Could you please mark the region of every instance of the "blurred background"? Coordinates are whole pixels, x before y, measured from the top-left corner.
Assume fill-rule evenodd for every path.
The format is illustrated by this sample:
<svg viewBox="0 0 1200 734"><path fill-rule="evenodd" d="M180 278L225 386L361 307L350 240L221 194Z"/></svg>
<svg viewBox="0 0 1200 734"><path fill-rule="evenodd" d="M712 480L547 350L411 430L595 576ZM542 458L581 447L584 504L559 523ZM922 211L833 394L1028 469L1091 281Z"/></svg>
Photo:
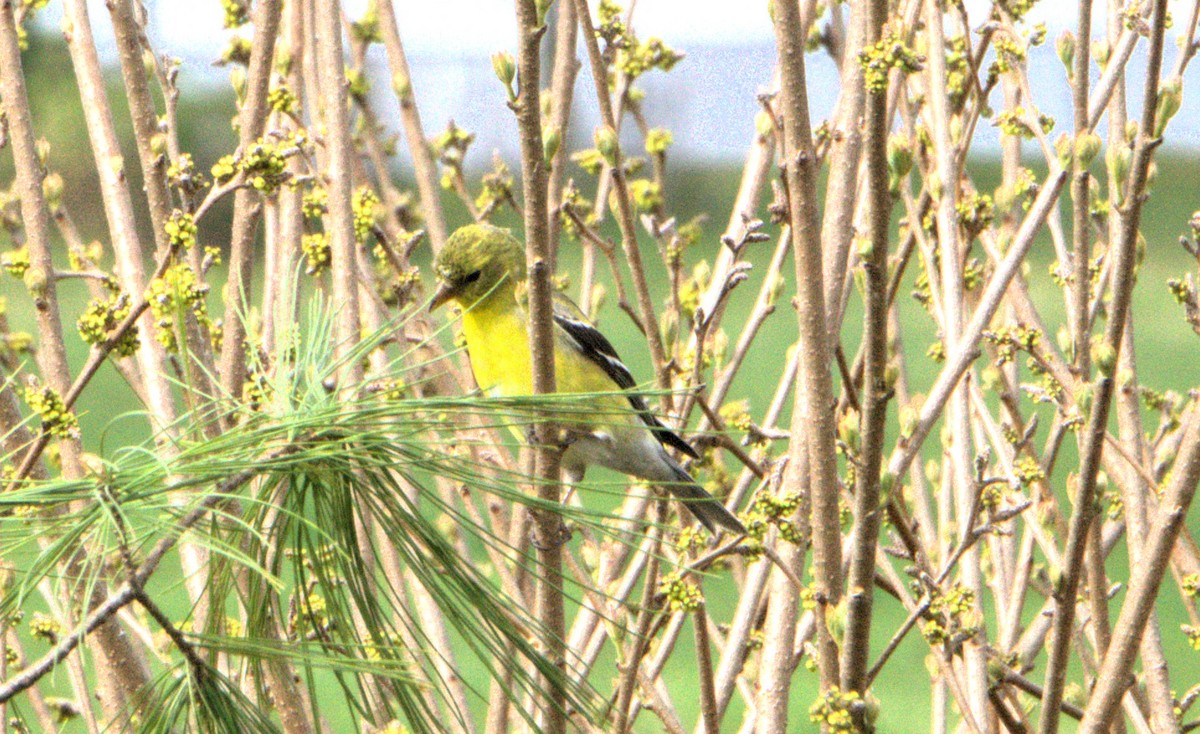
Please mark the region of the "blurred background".
<svg viewBox="0 0 1200 734"><path fill-rule="evenodd" d="M638 80L649 125L669 128L674 135L666 194L669 209L682 221L707 215L703 247L710 254L732 206L745 153L754 136L759 94L768 90L775 63L774 39L765 0L639 0L632 23L641 39L657 36L687 56L669 75L654 71ZM517 50L513 3L494 0L395 0L396 11L412 69L414 90L428 138L436 136L451 120L477 136L465 166L476 173L491 166L494 151L519 172L516 125L489 59L492 52ZM1154 321L1139 324L1137 349L1143 382L1156 388L1185 391L1200 383L1194 336L1163 284L1196 266L1176 243L1200 202L1196 185L1200 157L1200 64L1191 64L1184 82L1183 107L1169 125L1166 148L1158 153L1159 177L1142 226L1151 252L1135 295L1134 312ZM203 172L237 146L230 121L236 111L229 67L214 65L234 33L224 29L218 0L147 0L152 45L160 52L180 58L180 139ZM53 2L32 23L24 60L36 129L51 144L50 167L64 177L64 200L85 239L107 237L76 84L61 30L62 10ZM1041 112L1057 119L1054 137L1071 126L1070 94L1053 40L1073 22L1074 7L1048 0L1033 9L1028 23L1046 25L1046 43L1029 51L1030 76ZM80 404L81 424L91 450L100 452L145 438L144 421L115 419L122 411L139 409L120 377L108 367ZM91 2L94 31L110 71L110 98L128 160L136 160L104 1ZM835 66L823 51L808 55L810 105L815 124L830 117L839 82ZM886 730L899 732L928 713L928 700L912 701L905 680L891 678L881 684ZM564 142L569 151L588 147L599 118L586 62L578 78L571 127ZM1063 316L1061 293L1047 275L1054 252L1042 241L1031 257L1030 286L1051 325ZM986 191L998 184L998 130L985 124L978 129L969 168L978 188ZM375 103L392 133L399 133L396 101L391 92L382 48L374 46L367 56ZM644 347L625 318L608 315L605 325L638 376L650 375ZM751 358L776 354L795 339L795 321L785 314L769 321ZM19 280L0 276L0 293L8 294L13 327L32 330L32 308ZM919 338L912 351L920 355L937 336L920 306L905 297L901 307ZM201 226L201 243L224 247L229 230L228 201ZM757 409L769 399L769 386L748 369L735 390ZM926 649L913 635L900 650L898 670L920 670ZM404 144L397 147L394 176L407 185L412 175ZM67 314L78 314L87 298L81 287L65 290ZM966 5L975 29L984 22L990 3L970 0ZM924 390L937 366L919 359L914 384ZM1171 664L1187 666L1187 646L1172 638ZM466 223L465 210L446 196L451 226ZM1106 1L1096 0L1095 37L1103 34ZM1144 68L1144 46L1129 64L1132 78L1141 78ZM9 156L0 156L0 183L13 179ZM76 366L87 349L80 340L68 338ZM903 618L902 610L885 608L883 629ZM1139 115L1141 89L1130 89L1130 116ZM367 0L345 0L350 17L358 16ZM1177 601L1167 599L1164 614L1182 620ZM853 334L861 317L856 304L846 320ZM1178 50L1170 45L1165 68L1173 67ZM566 254L561 270L571 272L574 254ZM1178 24L1184 12L1181 2L1172 2ZM641 142L630 128L628 141L640 149ZM567 176L587 178L572 164ZM137 187L138 165L127 167ZM212 279L215 290L224 278L219 270ZM0 251L13 245L0 233ZM501 224L520 226L507 213ZM678 670L684 680L695 671ZM809 702L811 690L797 697ZM747 308L739 299L731 308Z"/></svg>
<svg viewBox="0 0 1200 734"><path fill-rule="evenodd" d="M658 36L688 56L669 75L650 73L639 84L646 92L646 109L652 124L673 130L675 142L672 152L675 162L734 163L740 161L754 132L753 119L759 107L755 95L768 89L775 60L774 40L765 0L745 3L722 0L642 0L636 3L632 24L640 37ZM451 119L477 136L472 165L488 167L493 149L516 163L516 120L504 108L505 96L491 69L490 54L502 50L515 51L515 21L511 3L492 0L398 0L394 4L412 70L417 101L431 137ZM227 69L213 66L232 32L223 30L221 4L212 1L147 0L152 40L158 50L184 59L181 81L184 98L211 95L213 114L230 108L219 100L230 99ZM1027 17L1030 25L1045 23L1048 42L1030 51L1029 65L1043 113L1057 118L1061 131L1070 125L1070 96L1062 66L1055 55L1053 38L1074 23L1074 4L1050 1L1038 3ZM838 80L835 66L824 52L808 55L811 110L816 121L830 116ZM1200 144L1200 96L1184 94L1183 108L1173 121L1168 145L1195 150ZM571 125L575 140L588 139L599 118L586 67L577 80L576 111ZM44 34L57 36L62 11L53 3L40 14L36 27ZM95 29L102 54L115 64L111 30L98 21ZM965 5L976 29L985 22L990 2L968 0ZM367 56L375 79L387 79L382 50L378 45ZM984 127L974 149L995 151L999 137L996 128ZM1095 37L1105 28L1107 2L1095 2ZM352 18L362 12L368 0L348 0L344 4ZM1200 78L1200 66L1190 65L1184 87L1190 90ZM381 109L395 111L394 97L377 89ZM102 0L93 0L93 18L107 19ZM1144 65L1138 54L1130 65L1133 78L1139 78ZM1186 11L1181 1L1170 2L1178 18ZM1138 115L1137 94L1131 95L1131 115ZM60 83L72 83L68 77L60 75Z"/></svg>

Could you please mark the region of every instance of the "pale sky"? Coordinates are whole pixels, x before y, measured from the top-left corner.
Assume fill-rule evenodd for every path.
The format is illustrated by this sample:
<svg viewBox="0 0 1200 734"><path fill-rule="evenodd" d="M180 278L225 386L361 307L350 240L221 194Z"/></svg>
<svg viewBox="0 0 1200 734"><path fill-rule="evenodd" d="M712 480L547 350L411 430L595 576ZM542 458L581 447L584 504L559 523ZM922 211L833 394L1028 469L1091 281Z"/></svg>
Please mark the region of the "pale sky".
<svg viewBox="0 0 1200 734"><path fill-rule="evenodd" d="M393 0L402 35L411 53L424 55L482 53L514 48L516 36L513 2L494 0ZM640 36L660 35L669 43L686 48L687 44L734 44L768 41L773 37L765 0L640 0L635 7L634 24ZM211 55L221 47L225 32L221 28L222 11L217 0L152 0L156 18L155 39L166 46ZM1042 0L1028 15L1030 22L1045 22L1054 33L1073 22L1076 4L1057 0ZM966 0L969 16L981 23L992 3L984 0ZM1093 27L1103 29L1106 1L1096 0ZM1186 12L1185 0L1170 0L1177 28ZM366 0L345 0L344 5L353 17L366 6ZM102 0L92 0L98 14L104 13Z"/></svg>
<svg viewBox="0 0 1200 734"><path fill-rule="evenodd" d="M696 159L737 160L754 134L753 119L759 107L755 95L765 90L775 63L767 0L637 0L633 24L640 37L661 36L669 45L690 54L669 76L655 71L638 81L648 94L646 107L652 124L666 126L675 133L675 154ZM489 58L497 50L517 50L513 0L393 0L401 31L410 59L417 96L428 136L436 135L451 119L479 136L467 163L473 167L488 166L494 149L511 159L516 138L514 121L506 109L503 91L494 78ZM151 11L151 37L157 51L183 58L181 84L227 84L228 71L211 66L233 32L223 29L219 0L145 0ZM1070 118L1070 96L1064 72L1053 52L1053 38L1074 21L1075 4L1061 0L1041 0L1029 15L1030 23L1046 22L1050 41L1030 53L1031 74L1042 89L1036 101L1042 111L1064 120ZM1172 123L1171 144L1200 149L1200 97L1184 94L1184 107ZM577 81L578 118L572 122L575 133L587 139L598 119L587 73ZM90 0L94 31L103 57L116 61L104 0ZM809 55L810 89L837 84L837 73L826 54ZM811 112L817 121L828 116L834 95L817 92L810 97ZM966 0L969 17L975 29L983 22L992 3L982 0ZM39 15L40 24L54 30L61 22L60 4L54 3ZM1174 18L1173 34L1187 22L1185 0L1169 0ZM1094 38L1104 33L1106 0L1095 0ZM996 145L999 134L986 125L978 131L982 148ZM1200 88L1200 61L1189 68L1185 89ZM362 13L368 0L343 0L351 18ZM394 118L394 99L380 99L384 119ZM382 64L382 51L375 49L368 63ZM1173 43L1167 50L1168 69L1177 53ZM1136 76L1142 63L1136 55L1130 66ZM377 78L386 78L386 70L372 69Z"/></svg>

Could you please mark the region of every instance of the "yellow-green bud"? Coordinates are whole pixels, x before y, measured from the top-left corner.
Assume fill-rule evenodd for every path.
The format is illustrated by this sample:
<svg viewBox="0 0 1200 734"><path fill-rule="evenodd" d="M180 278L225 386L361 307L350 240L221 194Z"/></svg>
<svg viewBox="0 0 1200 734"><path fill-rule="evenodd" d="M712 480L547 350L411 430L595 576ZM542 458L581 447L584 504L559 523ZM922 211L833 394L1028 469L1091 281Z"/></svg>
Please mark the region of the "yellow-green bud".
<svg viewBox="0 0 1200 734"><path fill-rule="evenodd" d="M1057 37L1055 45L1057 54L1064 67L1069 78L1073 75L1074 61L1076 50L1076 36L1070 31L1064 31Z"/></svg>
<svg viewBox="0 0 1200 734"><path fill-rule="evenodd" d="M1071 165L1072 151L1073 146L1071 138L1064 134L1060 134L1055 141L1054 145L1059 164L1065 169L1069 169Z"/></svg>
<svg viewBox="0 0 1200 734"><path fill-rule="evenodd" d="M1182 81L1180 77L1174 76L1159 88L1156 112L1155 137L1157 138L1162 136L1169 121L1180 110L1182 99Z"/></svg>
<svg viewBox="0 0 1200 734"><path fill-rule="evenodd" d="M1110 377L1113 375L1117 359L1117 352L1115 348L1105 340L1093 342L1091 349L1091 354L1092 360L1100 374L1106 377Z"/></svg>
<svg viewBox="0 0 1200 734"><path fill-rule="evenodd" d="M825 620L827 628L832 638L837 641L840 648L844 637L846 626L848 611L846 598L844 598L833 608L826 606L825 611Z"/></svg>
<svg viewBox="0 0 1200 734"><path fill-rule="evenodd" d="M492 54L491 58L493 69L497 77L505 87L509 94L510 100L515 100L516 95L512 87L516 72L516 64L513 55L509 52L503 51Z"/></svg>
<svg viewBox="0 0 1200 734"><path fill-rule="evenodd" d="M848 446L853 449L857 449L859 442L859 433L860 415L858 411L852 408L845 411L837 423L837 431L839 439Z"/></svg>
<svg viewBox="0 0 1200 734"><path fill-rule="evenodd" d="M551 126L542 130L542 141L544 161L548 168L558 152L561 145L561 135L558 126Z"/></svg>
<svg viewBox="0 0 1200 734"><path fill-rule="evenodd" d="M1077 682L1070 682L1065 688L1063 694L1063 701L1074 705L1078 707L1083 707L1087 702L1087 698L1083 689Z"/></svg>
<svg viewBox="0 0 1200 734"><path fill-rule="evenodd" d="M606 125L597 128L594 134L594 140L597 150L601 155L609 166L615 167L617 162L618 144L617 132L610 126Z"/></svg>
<svg viewBox="0 0 1200 734"><path fill-rule="evenodd" d="M39 165L44 168L47 166L49 156L51 149L50 143L44 138L39 138L35 144L35 152Z"/></svg>
<svg viewBox="0 0 1200 734"><path fill-rule="evenodd" d="M949 134L951 143L956 144L962 140L963 130L963 123L962 116L956 114L951 117L949 123Z"/></svg>
<svg viewBox="0 0 1200 734"><path fill-rule="evenodd" d="M1089 383L1080 386L1076 389L1075 394L1076 403L1081 414L1086 415L1090 413L1094 400L1095 393L1093 384Z"/></svg>
<svg viewBox="0 0 1200 734"><path fill-rule="evenodd" d="M906 439L912 436L919 421L919 415L916 409L910 406L906 406L901 409L899 414L900 428L900 435Z"/></svg>
<svg viewBox="0 0 1200 734"><path fill-rule="evenodd" d="M1091 56L1095 59L1097 64L1103 69L1107 64L1110 57L1110 48L1107 42L1103 41L1094 41L1091 46Z"/></svg>
<svg viewBox="0 0 1200 734"><path fill-rule="evenodd" d="M166 134L160 132L151 136L150 141L150 149L153 154L160 157L168 155L168 142Z"/></svg>
<svg viewBox="0 0 1200 734"><path fill-rule="evenodd" d="M1136 374L1131 369L1120 369L1117 374L1117 382L1119 389L1126 390L1133 388L1135 385Z"/></svg>
<svg viewBox="0 0 1200 734"><path fill-rule="evenodd" d="M858 236L855 238L856 250L859 258L863 260L869 260L873 253L873 242L870 236ZM861 289L865 290L865 275L861 276L861 282L859 282L862 271L856 269L855 273L856 283Z"/></svg>
<svg viewBox="0 0 1200 734"><path fill-rule="evenodd" d="M868 731L875 730L874 724L877 722L881 709L881 704L871 691L868 690L863 700L864 704L863 717L868 726Z"/></svg>
<svg viewBox="0 0 1200 734"><path fill-rule="evenodd" d="M1082 135L1077 138L1074 145L1075 156L1081 169L1085 169L1092 163L1102 146L1101 138L1093 132L1089 132Z"/></svg>
<svg viewBox="0 0 1200 734"><path fill-rule="evenodd" d="M940 199L943 190L942 187L942 182L937 172L931 172L926 179L927 187L933 199Z"/></svg>
<svg viewBox="0 0 1200 734"><path fill-rule="evenodd" d="M647 132L645 140L645 146L646 152L650 155L657 155L665 153L668 148L673 144L673 136L671 132L664 128L658 127L652 129Z"/></svg>
<svg viewBox="0 0 1200 734"><path fill-rule="evenodd" d="M907 137L899 134L894 134L889 136L887 144L887 153L889 172L893 179L898 181L908 175L913 165L913 157L911 145Z"/></svg>
<svg viewBox="0 0 1200 734"><path fill-rule="evenodd" d="M554 0L536 0L535 6L538 22L538 27L544 26L547 14Z"/></svg>
<svg viewBox="0 0 1200 734"><path fill-rule="evenodd" d="M941 481L941 462L931 459L925 463L924 471L927 481L932 485L938 485Z"/></svg>
<svg viewBox="0 0 1200 734"><path fill-rule="evenodd" d="M1056 341L1057 345L1064 355L1066 355L1069 359L1073 359L1074 349L1074 338L1067 326L1061 325L1056 333Z"/></svg>
<svg viewBox="0 0 1200 734"><path fill-rule="evenodd" d="M1109 168L1111 174L1119 184L1124 184L1128 176L1132 158L1132 152L1127 146L1119 145L1114 147L1110 147L1106 156L1106 162Z"/></svg>
<svg viewBox="0 0 1200 734"><path fill-rule="evenodd" d="M763 138L770 138L774 132L774 124L771 115L764 111L759 111L755 118L755 126L757 134Z"/></svg>
<svg viewBox="0 0 1200 734"><path fill-rule="evenodd" d="M894 489L896 478L894 474L885 468L881 473L880 477L879 492L879 497L880 507L885 506L891 502L891 495Z"/></svg>
<svg viewBox="0 0 1200 734"><path fill-rule="evenodd" d="M49 173L43 180L42 184L44 197L51 212L58 210L61 206L64 187L63 177L57 173Z"/></svg>
<svg viewBox="0 0 1200 734"><path fill-rule="evenodd" d="M778 301L779 296L785 281L781 274L775 272L768 276L770 279L767 289L767 305L774 306Z"/></svg>
<svg viewBox="0 0 1200 734"><path fill-rule="evenodd" d="M30 266L24 273L22 277L24 284L31 294L38 298L44 294L48 281L48 274L42 269L35 266Z"/></svg>

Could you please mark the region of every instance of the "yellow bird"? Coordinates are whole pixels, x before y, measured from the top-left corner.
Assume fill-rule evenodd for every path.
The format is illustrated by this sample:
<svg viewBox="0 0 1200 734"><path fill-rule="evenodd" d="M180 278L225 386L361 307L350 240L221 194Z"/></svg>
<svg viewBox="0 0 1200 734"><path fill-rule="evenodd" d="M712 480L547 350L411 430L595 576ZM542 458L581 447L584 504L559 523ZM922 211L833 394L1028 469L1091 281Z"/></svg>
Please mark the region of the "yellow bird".
<svg viewBox="0 0 1200 734"><path fill-rule="evenodd" d="M670 448L696 459L695 449L665 425L649 409L643 397L632 390L637 384L609 341L587 321L580 309L564 297L556 297L554 314L556 383L559 394L581 394L584 407L564 421L569 424L569 439L561 459L568 482L581 481L588 465L598 465L663 485L690 510L711 533L719 526L741 535L747 531L740 521L690 476L665 449ZM508 231L484 223L461 227L448 239L435 262L439 287L429 304L430 311L451 300L463 308L462 329L476 382L486 395L511 397L532 395L532 366L529 345L527 312L523 302L526 268L524 248Z"/></svg>

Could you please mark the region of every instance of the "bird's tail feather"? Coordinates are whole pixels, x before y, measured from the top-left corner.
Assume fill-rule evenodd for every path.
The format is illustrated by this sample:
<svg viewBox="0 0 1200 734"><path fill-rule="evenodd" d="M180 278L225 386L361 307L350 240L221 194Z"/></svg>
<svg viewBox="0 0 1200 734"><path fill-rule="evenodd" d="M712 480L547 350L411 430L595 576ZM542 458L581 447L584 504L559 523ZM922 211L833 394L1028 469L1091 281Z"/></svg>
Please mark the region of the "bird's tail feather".
<svg viewBox="0 0 1200 734"><path fill-rule="evenodd" d="M687 508L710 532L715 534L717 525L739 535L747 535L747 530L740 520L719 501L703 488L680 466L673 459L670 463L674 478L673 483L666 485L673 496L682 501Z"/></svg>

